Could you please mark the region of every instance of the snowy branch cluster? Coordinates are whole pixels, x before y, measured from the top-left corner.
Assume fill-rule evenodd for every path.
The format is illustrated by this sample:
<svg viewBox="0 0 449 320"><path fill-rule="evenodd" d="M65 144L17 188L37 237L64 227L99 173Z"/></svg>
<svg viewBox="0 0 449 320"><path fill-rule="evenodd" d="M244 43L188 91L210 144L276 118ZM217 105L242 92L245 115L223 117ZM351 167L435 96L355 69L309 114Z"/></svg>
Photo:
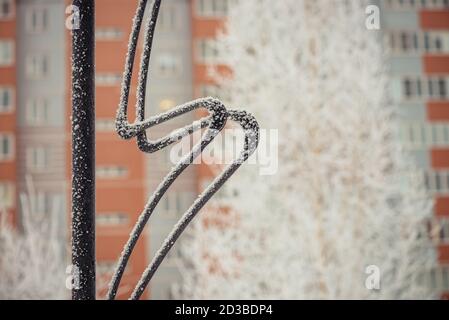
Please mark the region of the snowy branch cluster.
<svg viewBox="0 0 449 320"><path fill-rule="evenodd" d="M0 299L68 299L70 292L66 287L66 277L65 270L67 265L65 258L66 243L61 240L57 214L61 214L61 203L54 203L51 212L40 212L37 208L37 198L32 185L28 180L28 193L21 195L21 202L22 214L19 225L14 226L8 220L5 212L0 212Z"/></svg>
<svg viewBox="0 0 449 320"><path fill-rule="evenodd" d="M219 79L232 105L245 107L257 117L262 129L279 129L279 170L274 176L260 176L256 166L247 165L227 184L235 195L227 199L230 209L224 219L226 223L207 223L213 213L200 214L188 239L182 245L184 282L175 290L180 298L265 298L269 299L288 298L361 298L434 298L437 292L425 285L425 276L436 264L436 254L424 229L425 221L432 216L432 203L420 177L399 144L396 130L399 126L395 108L388 99L388 80L384 54L379 33L365 29L365 1L295 0L244 0L232 7L225 32L218 43L221 59L233 69L232 79ZM367 288L366 284L368 265L380 269L380 289Z"/></svg>

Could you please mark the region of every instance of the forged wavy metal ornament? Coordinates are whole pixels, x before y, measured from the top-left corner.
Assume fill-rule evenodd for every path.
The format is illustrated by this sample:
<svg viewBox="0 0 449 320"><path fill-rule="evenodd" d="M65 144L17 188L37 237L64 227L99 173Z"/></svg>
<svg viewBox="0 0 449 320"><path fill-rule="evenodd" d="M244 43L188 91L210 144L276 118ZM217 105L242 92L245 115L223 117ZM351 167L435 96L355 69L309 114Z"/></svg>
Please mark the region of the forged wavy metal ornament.
<svg viewBox="0 0 449 320"><path fill-rule="evenodd" d="M136 110L137 118L134 123L129 123L127 114L131 80L137 44L146 6L148 0L140 0L136 12L130 37L123 80L121 97L116 119L116 130L119 136L124 139L130 139L136 137L139 149L144 152L152 153L167 147L198 130L205 129L201 139L171 170L166 176L149 199L140 215L122 252L109 286L108 299L114 299L127 264L133 250L148 220L162 197L176 179L202 152L209 145L225 126L228 119L237 123L244 129L245 137L244 148L237 158L217 176L214 180L199 196L182 216L167 237L142 275L131 295L130 299L139 299L159 266L176 241L198 212L248 158L256 150L259 140L259 126L254 117L244 111L229 110L217 99L211 97L198 99L173 108L172 110L145 119L145 97L152 43L161 1L155 0L152 9L151 15L147 22L138 80ZM153 141L147 138L146 130L171 119L200 108L206 109L210 115L181 128L164 137Z"/></svg>

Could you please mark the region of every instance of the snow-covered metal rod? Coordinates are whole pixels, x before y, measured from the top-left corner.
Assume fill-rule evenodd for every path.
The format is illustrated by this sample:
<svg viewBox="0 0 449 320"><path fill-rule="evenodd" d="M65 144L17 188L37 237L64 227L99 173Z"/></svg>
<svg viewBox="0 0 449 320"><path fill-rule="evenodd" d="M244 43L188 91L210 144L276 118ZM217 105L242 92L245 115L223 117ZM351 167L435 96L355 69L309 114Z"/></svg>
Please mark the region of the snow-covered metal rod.
<svg viewBox="0 0 449 320"><path fill-rule="evenodd" d="M190 222L200 210L238 168L257 148L259 133L259 127L253 116L243 111L227 111L225 107L218 99L210 98L198 99L176 107L170 111L145 119L145 99L150 57L153 37L161 0L154 0L151 16L147 23L144 44L139 73L136 110L137 120L133 124L128 123L127 109L134 59L139 35L147 0L140 0L136 13L130 38L122 86L122 94L116 120L117 133L124 139L136 137L139 149L149 153L155 152L176 142L182 138L202 128L207 128L201 139L188 154L183 157L167 175L149 199L136 224L123 250L109 287L108 298L114 299L127 264L133 250L148 220L162 197L175 180L212 141L224 127L228 118L240 124L245 132L245 142L244 149L238 158L219 175L214 181L197 199L189 209L185 212L180 221L176 224L144 273L132 294L131 299L139 299L157 269L171 248ZM154 141L148 140L145 130L176 117L200 108L204 108L209 112L209 116L177 130L162 138Z"/></svg>
<svg viewBox="0 0 449 320"><path fill-rule="evenodd" d="M95 103L94 93L95 89L94 72L95 31L94 26L95 0L73 0L73 6L79 9L80 19L80 25L78 29L73 30L72 47L72 173L72 252L73 276L78 278L72 290L72 300L95 300L96 289L95 284L95 126Z"/></svg>
<svg viewBox="0 0 449 320"><path fill-rule="evenodd" d="M253 153L257 147L259 138L259 128L257 122L253 116L243 111L229 111L229 115L230 119L239 123L245 132L245 140L244 149L236 160L230 165L219 175L213 181L194 202L190 208L186 211L167 237L150 264L146 269L143 274L132 294L130 299L139 299L156 271L176 241L188 225L196 215L212 197L247 159ZM176 168L164 179L160 187L163 188L168 181L171 174L177 175ZM187 157L196 158L198 152L194 148ZM208 138L206 135L206 142Z"/></svg>

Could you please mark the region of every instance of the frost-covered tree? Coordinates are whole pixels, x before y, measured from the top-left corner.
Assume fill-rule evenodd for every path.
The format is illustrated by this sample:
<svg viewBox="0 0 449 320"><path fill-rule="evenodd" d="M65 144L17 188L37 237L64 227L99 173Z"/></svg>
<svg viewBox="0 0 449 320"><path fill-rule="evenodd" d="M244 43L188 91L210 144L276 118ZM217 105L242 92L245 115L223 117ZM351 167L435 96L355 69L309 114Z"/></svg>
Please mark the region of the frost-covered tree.
<svg viewBox="0 0 449 320"><path fill-rule="evenodd" d="M191 240L185 240L182 250L186 259L183 264L184 280L177 291L183 298L311 298L328 299L351 298L370 299L433 298L436 293L425 285L423 279L436 263L435 253L423 227L426 220L431 217L432 203L423 186L421 178L410 163L397 138L398 119L387 95L388 78L385 68L385 57L378 32L366 30L365 1L294 0L244 0L231 8L226 30L220 40L219 49L222 60L233 70L231 79L219 79L234 106L243 106L254 113L263 129L279 129L279 165L275 176L261 176L258 166L245 165L229 183L234 195L228 199L227 206L234 208L221 215L210 212L200 214L191 232ZM380 270L380 289L376 289L376 270Z"/></svg>
<svg viewBox="0 0 449 320"><path fill-rule="evenodd" d="M32 184L28 182L29 189L27 193L21 195L21 203L22 213L20 225L14 226L7 218L5 211L0 207L0 299L66 299L70 296L70 292L66 287L66 268L67 264L64 257L64 252L67 244L61 240L61 227L66 228L59 224L57 215L62 209L62 203L53 202L53 209L49 212L41 212L38 208L37 197Z"/></svg>

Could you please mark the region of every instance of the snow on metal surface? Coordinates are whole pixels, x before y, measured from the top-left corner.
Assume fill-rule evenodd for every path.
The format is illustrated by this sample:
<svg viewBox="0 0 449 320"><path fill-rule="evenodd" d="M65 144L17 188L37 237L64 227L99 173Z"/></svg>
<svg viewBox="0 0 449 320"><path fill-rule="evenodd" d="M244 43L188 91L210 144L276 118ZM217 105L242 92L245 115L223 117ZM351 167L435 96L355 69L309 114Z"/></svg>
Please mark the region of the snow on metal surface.
<svg viewBox="0 0 449 320"><path fill-rule="evenodd" d="M137 119L133 124L128 122L128 101L134 61L136 49L147 0L140 0L133 21L132 31L130 35L121 92L120 102L116 118L116 130L119 136L125 139L137 138L138 147L141 151L151 153L158 151L178 141L183 137L201 129L207 128L199 142L176 164L159 185L148 201L139 217L121 254L109 287L108 298L113 300L117 293L118 287L134 247L148 220L162 197L176 179L213 140L224 127L228 119L238 123L245 132L245 142L244 149L236 160L226 168L194 202L174 227L143 274L132 294L130 299L139 299L149 282L168 252L182 233L198 212L240 166L256 150L259 139L259 125L252 115L243 111L227 110L219 100L211 97L194 100L176 107L164 113L145 119L145 97L152 43L155 28L161 0L154 0L151 16L148 20L145 32L144 48L142 53L138 80L136 109ZM200 108L206 109L210 115L182 128L176 130L164 137L153 141L148 139L145 130L169 120Z"/></svg>

